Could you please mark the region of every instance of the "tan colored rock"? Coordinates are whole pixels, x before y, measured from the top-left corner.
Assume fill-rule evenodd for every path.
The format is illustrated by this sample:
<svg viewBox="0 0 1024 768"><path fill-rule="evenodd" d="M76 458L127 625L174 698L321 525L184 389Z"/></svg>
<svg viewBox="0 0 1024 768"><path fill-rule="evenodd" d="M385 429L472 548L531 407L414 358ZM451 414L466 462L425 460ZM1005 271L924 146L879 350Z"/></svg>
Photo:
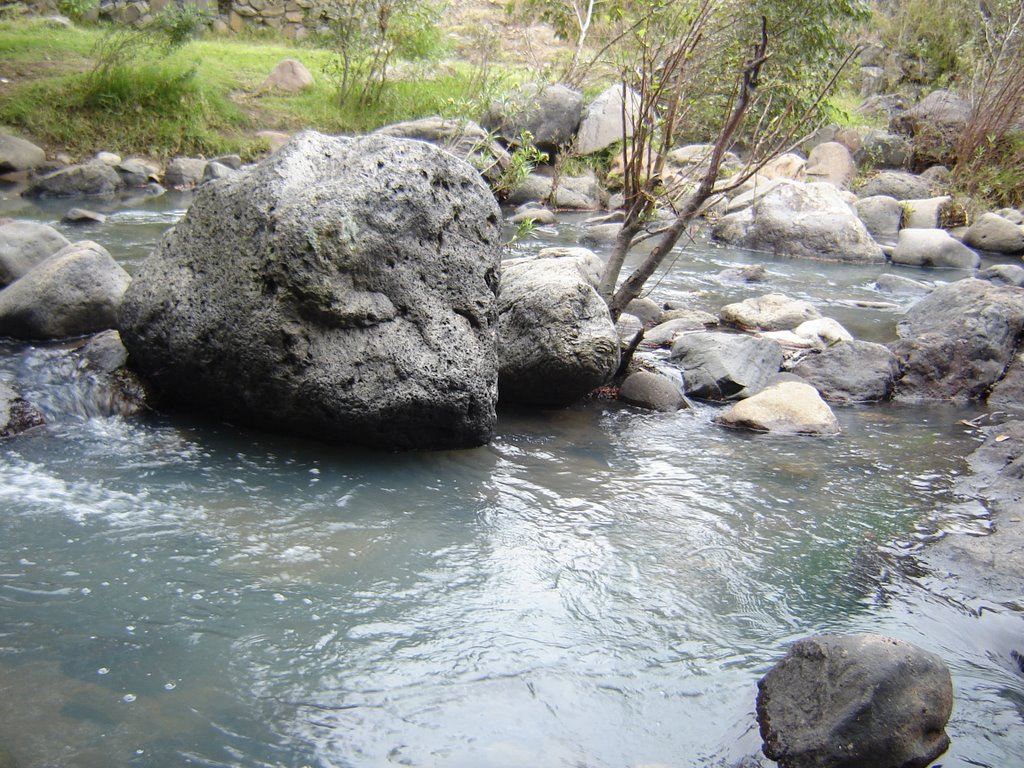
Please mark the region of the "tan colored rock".
<svg viewBox="0 0 1024 768"><path fill-rule="evenodd" d="M850 150L845 146L837 141L821 143L811 151L804 170L808 181L829 182L839 189L848 189L851 181L856 173L856 167Z"/></svg>
<svg viewBox="0 0 1024 768"><path fill-rule="evenodd" d="M806 321L818 319L822 316L809 302L791 298L782 294L772 293L724 306L720 311L720 317L723 323L736 326L742 329L770 331L781 330L792 330Z"/></svg>
<svg viewBox="0 0 1024 768"><path fill-rule="evenodd" d="M806 180L805 167L808 161L796 153L786 153L775 158L760 169L759 174L767 179L782 178L799 181Z"/></svg>
<svg viewBox="0 0 1024 768"><path fill-rule="evenodd" d="M723 426L782 434L835 435L840 432L839 424L831 409L812 385L789 381L785 381L766 388L749 398L738 402L716 417L715 422Z"/></svg>
<svg viewBox="0 0 1024 768"><path fill-rule="evenodd" d="M285 59L278 63L262 85L260 89L275 89L293 93L301 91L314 85L314 80L312 75L302 63L294 59Z"/></svg>

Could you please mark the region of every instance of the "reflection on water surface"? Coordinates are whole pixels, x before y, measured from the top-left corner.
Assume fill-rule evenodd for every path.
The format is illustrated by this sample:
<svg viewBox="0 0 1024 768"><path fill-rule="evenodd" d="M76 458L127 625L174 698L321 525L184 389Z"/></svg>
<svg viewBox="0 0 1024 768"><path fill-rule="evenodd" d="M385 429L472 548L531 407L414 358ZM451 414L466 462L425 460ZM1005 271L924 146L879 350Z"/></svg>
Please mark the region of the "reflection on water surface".
<svg viewBox="0 0 1024 768"><path fill-rule="evenodd" d="M90 416L51 378L39 379L54 351L9 344L0 349L0 376L17 380L50 411L51 427L0 445L0 744L26 766L372 766L701 766L735 762L760 747L753 715L756 682L792 639L818 631L885 632L942 654L954 672L957 700L944 767L1007 766L1024 762L1024 683L1009 654L1020 647L1021 608L991 604L913 566L907 554L944 529L984 531L987 521L978 505L954 505L948 490L978 438L961 420L978 411L890 406L839 409L844 434L833 439L777 438L725 431L712 425L713 406L665 416L593 402L560 412L503 411L492 445L471 451L397 455L375 454L260 434L180 415L131 421ZM771 289L809 298L864 338L889 339L899 307L856 310L855 302L881 298L869 287L877 269L777 261L697 243L659 287L659 294L706 309ZM136 261L184 205L153 202L116 213L90 236ZM769 267L769 286L730 285L714 278L723 267L757 259Z"/></svg>

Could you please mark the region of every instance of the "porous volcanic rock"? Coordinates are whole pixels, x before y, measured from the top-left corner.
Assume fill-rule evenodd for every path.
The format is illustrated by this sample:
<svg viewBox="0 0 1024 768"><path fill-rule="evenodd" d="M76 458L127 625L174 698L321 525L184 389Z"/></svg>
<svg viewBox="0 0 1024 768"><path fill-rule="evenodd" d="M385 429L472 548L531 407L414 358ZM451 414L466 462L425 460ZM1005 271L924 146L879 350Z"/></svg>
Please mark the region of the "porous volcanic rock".
<svg viewBox="0 0 1024 768"><path fill-rule="evenodd" d="M185 218L169 233L139 269L121 307L120 330L132 364L170 398L246 422L335 442L357 443L390 449L467 447L486 443L494 428L497 391L496 301L500 251L500 210L477 172L465 162L427 143L380 136L346 139L305 131L263 163L202 187Z"/></svg>

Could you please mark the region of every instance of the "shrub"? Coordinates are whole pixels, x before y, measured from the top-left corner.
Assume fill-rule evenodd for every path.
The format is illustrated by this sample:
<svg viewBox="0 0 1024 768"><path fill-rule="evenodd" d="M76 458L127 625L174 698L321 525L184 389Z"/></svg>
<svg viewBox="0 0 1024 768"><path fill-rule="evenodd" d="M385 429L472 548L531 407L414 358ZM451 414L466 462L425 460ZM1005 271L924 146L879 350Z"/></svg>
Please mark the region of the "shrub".
<svg viewBox="0 0 1024 768"><path fill-rule="evenodd" d="M58 0L57 9L59 13L77 22L83 20L88 14L99 6L99 0Z"/></svg>

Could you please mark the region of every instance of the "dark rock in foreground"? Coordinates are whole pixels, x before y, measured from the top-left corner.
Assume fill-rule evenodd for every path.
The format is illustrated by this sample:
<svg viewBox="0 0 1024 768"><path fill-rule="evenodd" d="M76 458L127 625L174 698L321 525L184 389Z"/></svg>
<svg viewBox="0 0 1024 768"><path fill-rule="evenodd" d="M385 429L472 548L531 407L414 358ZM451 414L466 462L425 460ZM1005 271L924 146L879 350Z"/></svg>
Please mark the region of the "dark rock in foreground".
<svg viewBox="0 0 1024 768"><path fill-rule="evenodd" d="M783 351L779 344L772 340L744 335L719 332L709 332L683 335L672 344L671 360L683 370L685 394L696 398L714 400L739 399L749 397L764 388L771 377L779 371L783 361Z"/></svg>
<svg viewBox="0 0 1024 768"><path fill-rule="evenodd" d="M824 635L797 640L782 660L758 683L757 713L765 755L786 768L923 768L948 749L949 739L944 730L952 710L952 684L949 670L939 657L902 641L875 635Z"/></svg>
<svg viewBox="0 0 1024 768"><path fill-rule="evenodd" d="M990 282L970 278L937 288L910 308L896 328L901 339L890 346L901 362L901 377L897 387L897 397L906 400L949 400L962 401L984 399L989 389L1001 378L1017 347L1024 324L1024 288L994 285Z"/></svg>
<svg viewBox="0 0 1024 768"><path fill-rule="evenodd" d="M485 443L493 431L497 393L496 310L501 215L487 187L470 165L426 143L376 136L342 140L307 131L262 164L203 187L189 211L140 268L124 300L119 326L132 365L171 398L249 423L336 442L357 443L392 449L468 447Z"/></svg>

